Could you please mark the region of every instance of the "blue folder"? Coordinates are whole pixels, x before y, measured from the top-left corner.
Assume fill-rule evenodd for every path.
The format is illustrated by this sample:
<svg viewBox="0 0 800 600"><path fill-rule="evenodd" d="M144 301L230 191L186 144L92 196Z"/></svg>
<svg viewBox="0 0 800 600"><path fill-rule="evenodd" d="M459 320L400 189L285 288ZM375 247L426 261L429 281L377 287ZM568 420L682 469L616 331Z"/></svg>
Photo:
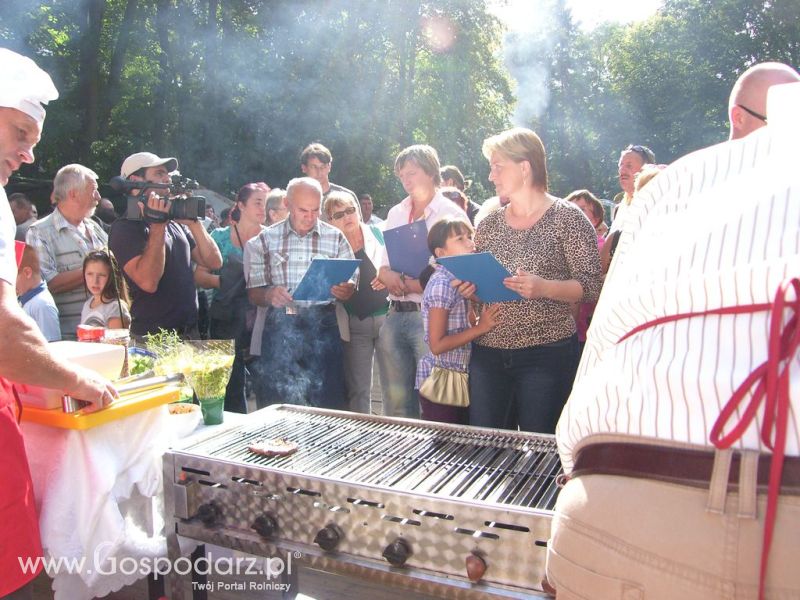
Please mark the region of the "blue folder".
<svg viewBox="0 0 800 600"><path fill-rule="evenodd" d="M416 279L428 265L431 255L427 242L428 227L423 219L409 224L386 230L383 233L391 270L401 273Z"/></svg>
<svg viewBox="0 0 800 600"><path fill-rule="evenodd" d="M440 258L436 260L458 279L475 284L477 289L476 294L481 301L489 303L496 302L518 301L523 299L519 294L503 286L503 280L511 275L496 259L490 252L474 253Z"/></svg>
<svg viewBox="0 0 800 600"><path fill-rule="evenodd" d="M313 260L296 288L291 294L294 301L323 301L333 299L329 289L335 285L348 281L353 275L361 261L357 259L318 258Z"/></svg>

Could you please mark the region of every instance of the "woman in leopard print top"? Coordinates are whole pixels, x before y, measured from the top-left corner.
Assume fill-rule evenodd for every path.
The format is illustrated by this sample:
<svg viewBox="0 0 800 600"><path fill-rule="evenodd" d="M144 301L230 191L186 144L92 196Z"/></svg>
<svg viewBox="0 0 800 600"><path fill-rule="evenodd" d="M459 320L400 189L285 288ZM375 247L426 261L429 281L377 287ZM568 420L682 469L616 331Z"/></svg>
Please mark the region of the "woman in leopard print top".
<svg viewBox="0 0 800 600"><path fill-rule="evenodd" d="M592 302L598 298L602 282L596 235L591 224L579 208L548 193L545 151L539 136L527 129L515 128L487 139L482 151L490 162L490 179L495 185L498 196L510 198L510 203L484 219L476 231L475 244L478 252L490 251L512 275L504 280L504 285L522 296L522 300L503 303L497 328L475 340L470 365L470 424L548 433L553 433L559 415L571 388L578 362L578 345L571 305L576 302ZM464 285L461 291L468 294L475 289Z"/></svg>

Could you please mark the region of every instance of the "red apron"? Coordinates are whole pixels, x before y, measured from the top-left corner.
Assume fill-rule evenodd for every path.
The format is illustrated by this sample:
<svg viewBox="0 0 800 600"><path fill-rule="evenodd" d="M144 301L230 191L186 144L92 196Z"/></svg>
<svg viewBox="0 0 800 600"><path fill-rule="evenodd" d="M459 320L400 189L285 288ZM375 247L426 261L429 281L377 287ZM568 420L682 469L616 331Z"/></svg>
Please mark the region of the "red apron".
<svg viewBox="0 0 800 600"><path fill-rule="evenodd" d="M17 590L34 578L43 569L37 558L43 556L31 478L22 436L17 420L18 400L10 382L0 377L0 575L0 598ZM17 264L22 256L17 245Z"/></svg>

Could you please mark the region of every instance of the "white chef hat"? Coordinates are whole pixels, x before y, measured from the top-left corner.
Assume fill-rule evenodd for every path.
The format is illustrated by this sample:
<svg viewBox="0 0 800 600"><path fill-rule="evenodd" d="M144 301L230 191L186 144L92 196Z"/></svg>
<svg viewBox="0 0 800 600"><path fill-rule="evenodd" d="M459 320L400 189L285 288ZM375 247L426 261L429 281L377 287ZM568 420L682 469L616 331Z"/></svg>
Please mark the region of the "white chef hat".
<svg viewBox="0 0 800 600"><path fill-rule="evenodd" d="M0 48L0 107L7 107L19 110L27 114L40 123L45 119L45 112L43 105L58 98L58 92L48 74L36 65L34 61L30 59L5 48Z"/></svg>

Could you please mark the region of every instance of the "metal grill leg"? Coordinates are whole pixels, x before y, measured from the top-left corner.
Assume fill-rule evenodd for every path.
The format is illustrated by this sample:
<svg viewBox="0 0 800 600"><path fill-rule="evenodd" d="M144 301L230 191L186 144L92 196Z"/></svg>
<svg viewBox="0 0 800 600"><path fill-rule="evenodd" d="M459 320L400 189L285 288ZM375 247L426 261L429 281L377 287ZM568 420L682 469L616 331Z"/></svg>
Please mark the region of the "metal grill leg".
<svg viewBox="0 0 800 600"><path fill-rule="evenodd" d="M200 544L191 555L190 559L193 565L191 577L192 583L192 596L193 600L207 600L208 596L207 588L208 578L206 574L199 574L194 568L198 561L205 557L205 544Z"/></svg>

